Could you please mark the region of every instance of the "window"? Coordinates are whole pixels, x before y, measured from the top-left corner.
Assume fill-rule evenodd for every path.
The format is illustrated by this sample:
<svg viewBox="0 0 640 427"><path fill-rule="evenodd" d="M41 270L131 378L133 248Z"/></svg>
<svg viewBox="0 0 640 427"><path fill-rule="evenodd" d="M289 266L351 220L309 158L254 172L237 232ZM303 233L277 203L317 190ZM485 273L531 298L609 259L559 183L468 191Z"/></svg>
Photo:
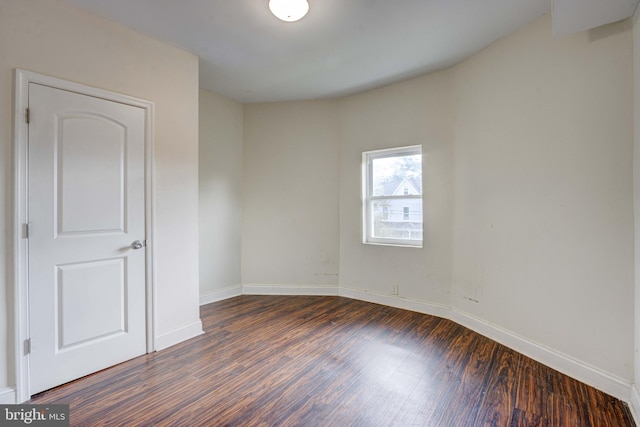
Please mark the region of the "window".
<svg viewBox="0 0 640 427"><path fill-rule="evenodd" d="M387 206L383 206L382 209L382 220L388 220L389 218L389 207Z"/></svg>
<svg viewBox="0 0 640 427"><path fill-rule="evenodd" d="M423 234L422 193L422 159L421 146L413 146L400 148L363 152L363 243L422 247Z"/></svg>

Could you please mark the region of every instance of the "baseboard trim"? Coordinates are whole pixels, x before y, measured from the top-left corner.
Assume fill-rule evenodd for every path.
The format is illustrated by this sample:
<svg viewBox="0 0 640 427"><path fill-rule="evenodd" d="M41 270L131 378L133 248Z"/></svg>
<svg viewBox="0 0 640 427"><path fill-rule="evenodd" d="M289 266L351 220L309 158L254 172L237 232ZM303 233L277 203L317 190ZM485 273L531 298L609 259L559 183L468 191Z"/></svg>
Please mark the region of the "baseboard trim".
<svg viewBox="0 0 640 427"><path fill-rule="evenodd" d="M640 425L640 395L639 384L634 384L631 388L631 397L629 403L630 410L635 421L636 425Z"/></svg>
<svg viewBox="0 0 640 427"><path fill-rule="evenodd" d="M233 286L210 292L200 295L199 300L200 306L204 305L234 297L239 296L243 294L242 285Z"/></svg>
<svg viewBox="0 0 640 427"><path fill-rule="evenodd" d="M242 294L247 295L303 295L326 296L337 296L339 289L337 285L286 285L264 284L246 284L242 286Z"/></svg>
<svg viewBox="0 0 640 427"><path fill-rule="evenodd" d="M156 350L162 350L184 341L195 337L204 333L202 327L202 323L200 319L198 320L168 332L156 336L155 345L156 343Z"/></svg>
<svg viewBox="0 0 640 427"><path fill-rule="evenodd" d="M625 402L629 402L632 384L619 377L573 357L552 349L521 336L514 332L506 329L458 309L452 308L449 319L453 321L537 361L547 366L571 377L592 386Z"/></svg>
<svg viewBox="0 0 640 427"><path fill-rule="evenodd" d="M0 404L15 404L16 402L16 396L15 389L13 388L4 388L0 389Z"/></svg>
<svg viewBox="0 0 640 427"><path fill-rule="evenodd" d="M339 287L339 295L345 297L407 310L444 318L448 318L450 310L449 306L442 304L398 296L379 293L361 289L343 287Z"/></svg>

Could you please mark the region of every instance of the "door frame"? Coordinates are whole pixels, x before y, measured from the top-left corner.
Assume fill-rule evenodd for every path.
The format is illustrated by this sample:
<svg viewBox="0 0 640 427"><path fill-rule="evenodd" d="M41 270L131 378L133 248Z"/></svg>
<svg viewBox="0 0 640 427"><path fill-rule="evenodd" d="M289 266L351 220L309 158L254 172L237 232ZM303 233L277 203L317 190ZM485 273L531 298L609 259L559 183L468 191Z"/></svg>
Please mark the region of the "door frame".
<svg viewBox="0 0 640 427"><path fill-rule="evenodd" d="M13 224L14 280L14 363L16 387L15 403L21 403L30 399L28 338L30 334L29 324L28 287L29 283L28 270L28 242L25 225L28 219L28 126L26 122L26 113L28 105L29 84L34 83L68 91L142 108L145 112L144 161L145 173L145 237L147 241L145 262L146 318L146 348L147 354L156 350L155 334L156 326L155 295L154 232L153 228L155 212L153 200L154 186L153 152L154 140L154 103L149 101L36 73L22 69L15 69L14 116L14 201Z"/></svg>

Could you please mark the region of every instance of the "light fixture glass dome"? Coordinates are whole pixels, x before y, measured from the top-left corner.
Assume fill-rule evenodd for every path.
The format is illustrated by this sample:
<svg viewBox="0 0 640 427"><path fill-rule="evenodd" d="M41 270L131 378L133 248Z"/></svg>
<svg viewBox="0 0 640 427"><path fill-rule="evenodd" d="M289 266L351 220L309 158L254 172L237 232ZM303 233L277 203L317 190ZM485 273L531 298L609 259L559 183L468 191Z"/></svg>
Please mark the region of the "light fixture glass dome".
<svg viewBox="0 0 640 427"><path fill-rule="evenodd" d="M269 8L275 17L287 22L293 22L299 20L305 16L309 9L309 3L305 0L269 0Z"/></svg>

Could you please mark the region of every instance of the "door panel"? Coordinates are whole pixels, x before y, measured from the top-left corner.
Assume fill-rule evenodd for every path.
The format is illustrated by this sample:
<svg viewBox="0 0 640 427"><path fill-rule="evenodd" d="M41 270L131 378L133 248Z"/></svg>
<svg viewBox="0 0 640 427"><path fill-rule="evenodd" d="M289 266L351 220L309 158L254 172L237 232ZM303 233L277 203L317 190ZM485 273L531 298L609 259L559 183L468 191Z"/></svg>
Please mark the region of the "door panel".
<svg viewBox="0 0 640 427"><path fill-rule="evenodd" d="M58 118L59 135L56 148L58 165L56 176L57 184L55 188L57 192L56 203L58 235L67 233L124 232L125 207L126 156L126 128L121 124L99 117L86 115L82 117L75 116Z"/></svg>
<svg viewBox="0 0 640 427"><path fill-rule="evenodd" d="M31 113L29 128L29 320L31 347L29 359L30 390L33 394L146 353L145 248L132 249L131 242L145 239L144 184L144 143L145 113L141 108L32 83L29 87L29 106Z"/></svg>
<svg viewBox="0 0 640 427"><path fill-rule="evenodd" d="M113 335L127 332L125 300L124 296L126 292L125 267L126 259L121 258L110 260L79 263L57 266L58 273L56 287L58 302L54 318L58 323L56 330L58 336L57 343L57 351L63 351L78 345L86 345ZM92 322L78 322L77 319L92 319Z"/></svg>

